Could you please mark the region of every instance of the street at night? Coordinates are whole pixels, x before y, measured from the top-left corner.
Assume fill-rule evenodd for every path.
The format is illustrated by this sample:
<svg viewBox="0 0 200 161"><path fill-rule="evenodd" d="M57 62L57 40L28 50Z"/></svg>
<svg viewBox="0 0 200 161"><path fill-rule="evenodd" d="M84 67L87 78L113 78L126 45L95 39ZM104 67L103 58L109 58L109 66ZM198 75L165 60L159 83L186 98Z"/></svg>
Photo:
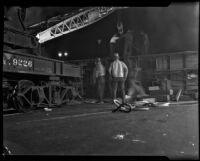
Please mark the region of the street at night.
<svg viewBox="0 0 200 161"><path fill-rule="evenodd" d="M143 156L166 156L170 158L180 159L181 158L197 159L199 147L198 142L198 104L184 105L175 105L168 107L153 107L148 111L133 111L130 113L125 113L119 112L113 113L110 111L114 108L112 104L96 105L80 104L82 105L64 106L60 108L55 108L50 112L40 110L25 114L9 115L4 116L4 144L8 147L12 154L33 155L33 154L46 155L120 155Z"/></svg>

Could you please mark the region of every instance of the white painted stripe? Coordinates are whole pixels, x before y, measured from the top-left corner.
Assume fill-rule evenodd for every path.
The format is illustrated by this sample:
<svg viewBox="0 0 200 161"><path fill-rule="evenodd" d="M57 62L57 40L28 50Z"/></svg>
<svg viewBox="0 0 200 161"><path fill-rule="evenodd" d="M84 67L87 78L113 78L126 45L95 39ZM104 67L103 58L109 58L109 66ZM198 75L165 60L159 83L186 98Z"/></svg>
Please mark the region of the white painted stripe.
<svg viewBox="0 0 200 161"><path fill-rule="evenodd" d="M49 118L47 119L33 120L28 121L16 122L16 124L24 123L33 122L45 121L52 120L60 120L68 118L74 118L79 117L90 116L94 115L101 114L111 113L111 111L104 111L102 112L88 113L79 114L75 115L71 115L60 117Z"/></svg>
<svg viewBox="0 0 200 161"><path fill-rule="evenodd" d="M16 113L12 114L3 114L3 117L10 116L24 114L22 113Z"/></svg>

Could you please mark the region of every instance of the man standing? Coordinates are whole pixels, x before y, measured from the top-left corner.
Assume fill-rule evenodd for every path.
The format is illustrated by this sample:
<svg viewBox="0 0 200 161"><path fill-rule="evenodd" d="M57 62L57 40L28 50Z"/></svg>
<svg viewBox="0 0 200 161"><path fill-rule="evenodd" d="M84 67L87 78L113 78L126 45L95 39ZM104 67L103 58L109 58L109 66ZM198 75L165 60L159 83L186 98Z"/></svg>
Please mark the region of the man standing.
<svg viewBox="0 0 200 161"><path fill-rule="evenodd" d="M101 62L101 59L99 58L97 58L95 64L94 72L96 81L98 94L99 98L99 103L101 104L105 103L103 101L104 94L105 82L105 68Z"/></svg>
<svg viewBox="0 0 200 161"><path fill-rule="evenodd" d="M111 64L109 68L109 74L111 75L113 83L113 99L116 99L117 92L118 86L118 84L122 95L122 103L125 103L125 81L127 77L128 73L128 68L124 62L119 60L119 54L117 53L114 54L114 59L115 59Z"/></svg>

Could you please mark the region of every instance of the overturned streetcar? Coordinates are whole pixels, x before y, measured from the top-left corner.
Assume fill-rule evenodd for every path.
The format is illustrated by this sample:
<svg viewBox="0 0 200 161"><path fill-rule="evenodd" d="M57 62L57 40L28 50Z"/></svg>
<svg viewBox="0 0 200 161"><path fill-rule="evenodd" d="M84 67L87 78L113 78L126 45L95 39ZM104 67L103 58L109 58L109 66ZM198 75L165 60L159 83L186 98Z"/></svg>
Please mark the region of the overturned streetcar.
<svg viewBox="0 0 200 161"><path fill-rule="evenodd" d="M4 31L3 54L3 76L2 80L3 96L3 110L14 109L22 112L26 112L34 109L39 108L59 106L65 104L74 100L75 99L81 99L82 91L82 70L80 66L49 58L41 55L40 45L32 34L25 29L19 27L17 28L13 21L19 25L24 26L22 20L22 16L24 9L20 7L12 7L8 8L4 7Z"/></svg>
<svg viewBox="0 0 200 161"><path fill-rule="evenodd" d="M26 55L21 53L13 52L4 50L3 55L3 105L4 109L10 108L14 108L20 111L24 111L31 110L37 107L47 107L58 106L64 103L71 101L76 97L80 97L82 90L81 79L81 69L79 66L65 63L61 61L50 59L49 58Z"/></svg>

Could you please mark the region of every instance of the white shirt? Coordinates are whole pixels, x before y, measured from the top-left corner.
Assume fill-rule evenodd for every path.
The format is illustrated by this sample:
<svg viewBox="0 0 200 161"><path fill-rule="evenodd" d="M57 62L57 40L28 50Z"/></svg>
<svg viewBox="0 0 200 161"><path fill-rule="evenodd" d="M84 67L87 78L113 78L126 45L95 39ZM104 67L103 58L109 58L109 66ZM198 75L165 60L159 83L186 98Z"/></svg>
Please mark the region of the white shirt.
<svg viewBox="0 0 200 161"><path fill-rule="evenodd" d="M125 63L119 60L114 60L116 61L112 62L109 68L109 73L114 77L127 77L128 72L128 68Z"/></svg>

